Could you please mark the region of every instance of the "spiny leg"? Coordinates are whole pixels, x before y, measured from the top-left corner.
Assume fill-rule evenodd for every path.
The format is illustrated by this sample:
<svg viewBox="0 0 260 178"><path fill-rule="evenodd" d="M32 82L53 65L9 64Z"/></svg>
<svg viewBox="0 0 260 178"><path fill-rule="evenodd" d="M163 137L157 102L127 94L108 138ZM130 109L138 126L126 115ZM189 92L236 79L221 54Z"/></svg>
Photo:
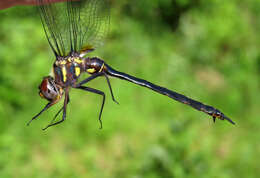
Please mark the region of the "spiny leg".
<svg viewBox="0 0 260 178"><path fill-rule="evenodd" d="M69 96L68 91L67 89L65 93L64 105L62 109L58 112L59 113L55 115L58 115L61 110L63 110L63 113L62 120L58 121L54 123L52 123L48 125L44 128L41 130L45 130L50 127L61 123L62 122L66 119L66 112L68 101Z"/></svg>
<svg viewBox="0 0 260 178"><path fill-rule="evenodd" d="M78 87L83 85L83 84L87 83L92 80L98 77L103 75L103 73L99 73L101 72L93 74L91 76L85 79L77 84L75 84L77 85L73 87L77 88L78 88Z"/></svg>
<svg viewBox="0 0 260 178"><path fill-rule="evenodd" d="M51 102L47 103L45 107L36 115L27 123L27 126L29 126L31 122L37 118L39 116L45 111L53 105L53 104L54 103Z"/></svg>
<svg viewBox="0 0 260 178"><path fill-rule="evenodd" d="M74 88L80 89L91 92L96 94L104 96L103 97L103 99L100 112L99 115L100 129L102 129L102 122L101 118L102 114L105 101L105 93L99 90L92 88L83 86L79 86Z"/></svg>
<svg viewBox="0 0 260 178"><path fill-rule="evenodd" d="M112 99L115 103L120 104L115 100L112 89L109 78L108 77L106 73L103 73L105 77L109 87L112 98Z"/></svg>
<svg viewBox="0 0 260 178"><path fill-rule="evenodd" d="M64 107L63 105L62 107L56 114L53 119L52 118L51 124L55 121L57 117L63 109ZM69 95L68 96L68 100L67 104L69 104L70 100Z"/></svg>
<svg viewBox="0 0 260 178"><path fill-rule="evenodd" d="M50 123L52 124L56 119L57 117L61 112L62 110L63 112L63 105L58 112L56 114Z"/></svg>
<svg viewBox="0 0 260 178"><path fill-rule="evenodd" d="M79 86L83 86L82 85L87 83L96 78L100 76L103 76L103 74L106 78L110 91L112 98L112 99L115 103L119 104L115 99L113 93L111 85L108 77L106 73L102 72L98 72L98 73L93 74L89 77L80 82L75 86L73 87L78 88Z"/></svg>

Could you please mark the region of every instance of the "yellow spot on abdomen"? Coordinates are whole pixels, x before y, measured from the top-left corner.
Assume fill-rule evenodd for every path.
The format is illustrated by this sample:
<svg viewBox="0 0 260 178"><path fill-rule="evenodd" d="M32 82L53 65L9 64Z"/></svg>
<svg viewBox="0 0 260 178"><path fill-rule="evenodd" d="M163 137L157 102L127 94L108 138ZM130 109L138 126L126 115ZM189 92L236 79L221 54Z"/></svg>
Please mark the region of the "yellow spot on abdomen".
<svg viewBox="0 0 260 178"><path fill-rule="evenodd" d="M75 75L78 77L80 75L81 71L80 72L80 67L75 67Z"/></svg>
<svg viewBox="0 0 260 178"><path fill-rule="evenodd" d="M66 82L67 80L67 74L66 67L64 65L62 68L63 82Z"/></svg>
<svg viewBox="0 0 260 178"><path fill-rule="evenodd" d="M95 72L96 72L95 68L89 68L91 69L87 69L87 72L91 74Z"/></svg>
<svg viewBox="0 0 260 178"><path fill-rule="evenodd" d="M100 73L102 71L104 67L104 63L103 63L99 71Z"/></svg>

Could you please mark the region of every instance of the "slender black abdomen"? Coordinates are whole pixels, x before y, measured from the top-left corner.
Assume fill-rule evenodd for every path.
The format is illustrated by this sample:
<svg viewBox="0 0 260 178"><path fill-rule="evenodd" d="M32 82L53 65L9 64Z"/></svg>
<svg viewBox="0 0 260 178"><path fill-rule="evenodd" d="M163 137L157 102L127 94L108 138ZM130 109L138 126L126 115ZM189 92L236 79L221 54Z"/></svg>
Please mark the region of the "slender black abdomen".
<svg viewBox="0 0 260 178"><path fill-rule="evenodd" d="M166 88L159 86L145 80L137 78L133 76L115 70L110 67L111 66L106 65L106 73L111 76L125 80L129 81L136 84L150 89L153 90L158 93L165 95L171 98L184 104L186 104L200 111L204 112L213 117L213 118L215 122L215 118L218 118L222 120L227 120L233 124L235 124L232 120L225 116L223 113L211 106L203 104L204 103L199 102L181 94L175 92Z"/></svg>

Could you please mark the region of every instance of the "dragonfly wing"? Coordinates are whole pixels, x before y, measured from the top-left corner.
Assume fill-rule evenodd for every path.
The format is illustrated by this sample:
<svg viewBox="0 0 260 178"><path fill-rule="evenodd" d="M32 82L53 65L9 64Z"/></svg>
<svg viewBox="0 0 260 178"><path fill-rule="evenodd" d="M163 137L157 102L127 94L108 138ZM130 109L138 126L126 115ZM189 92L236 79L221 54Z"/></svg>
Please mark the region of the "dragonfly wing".
<svg viewBox="0 0 260 178"><path fill-rule="evenodd" d="M46 36L51 47L56 56L67 56L71 52L75 52L86 51L91 50L101 45L104 38L108 32L110 13L108 0L70 0L66 2L53 2L56 0L37 0L39 12L46 35Z"/></svg>
<svg viewBox="0 0 260 178"><path fill-rule="evenodd" d="M108 0L84 0L86 1L77 2L73 2L72 5L75 3L76 4L80 3L80 8L78 8L79 12L74 12L74 16L78 16L76 24L74 28L78 35L76 40L78 44L77 43L75 47L76 51L84 51L96 48L102 44L104 38L107 34L109 29L110 15L110 10ZM77 14L75 15L75 13L79 13Z"/></svg>

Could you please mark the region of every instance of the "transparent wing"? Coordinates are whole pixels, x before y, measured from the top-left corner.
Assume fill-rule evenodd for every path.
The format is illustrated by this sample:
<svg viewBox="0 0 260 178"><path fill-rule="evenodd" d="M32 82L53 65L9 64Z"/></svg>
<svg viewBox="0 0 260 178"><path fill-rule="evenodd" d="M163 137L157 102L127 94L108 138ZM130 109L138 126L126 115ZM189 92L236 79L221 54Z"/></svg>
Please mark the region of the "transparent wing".
<svg viewBox="0 0 260 178"><path fill-rule="evenodd" d="M109 24L110 13L108 0L70 0L66 2L54 2L58 0L37 0L39 12L46 35L46 36L51 47L56 56L65 56L72 52L83 52L88 50L93 49L101 45L104 38L108 32Z"/></svg>

